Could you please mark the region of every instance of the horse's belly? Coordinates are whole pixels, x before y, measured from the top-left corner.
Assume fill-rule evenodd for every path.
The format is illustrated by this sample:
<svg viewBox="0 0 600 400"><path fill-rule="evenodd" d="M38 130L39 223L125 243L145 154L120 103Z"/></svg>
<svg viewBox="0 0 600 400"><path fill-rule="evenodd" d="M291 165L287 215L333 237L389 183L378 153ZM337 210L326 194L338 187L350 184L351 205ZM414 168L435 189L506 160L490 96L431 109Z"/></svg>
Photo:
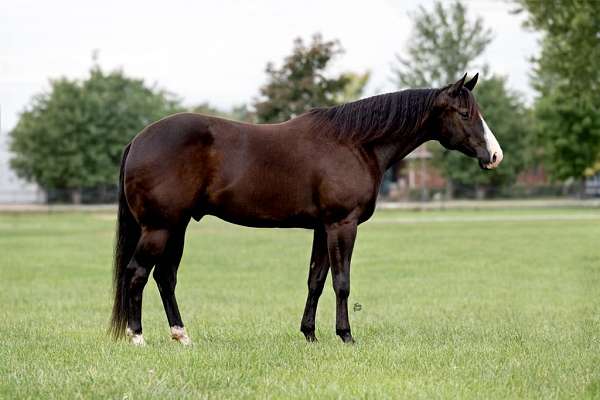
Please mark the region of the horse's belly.
<svg viewBox="0 0 600 400"><path fill-rule="evenodd" d="M228 222L249 227L255 227L304 228L311 229L315 227L317 222L316 216L312 212L293 210L283 210L280 208L267 208L254 204L237 205L235 204L222 204L209 211L209 214L213 215Z"/></svg>
<svg viewBox="0 0 600 400"><path fill-rule="evenodd" d="M284 191L281 187L274 186L261 190L226 190L213 197L209 203L207 213L218 217L228 222L251 227L287 227L312 228L316 225L318 212L317 207L312 203L310 195L293 191Z"/></svg>
<svg viewBox="0 0 600 400"><path fill-rule="evenodd" d="M299 215L293 216L289 216L285 218L274 218L262 216L233 214L228 212L216 212L211 214L225 221L235 224L243 226L259 228L295 228L314 229L317 225L316 219L309 216Z"/></svg>

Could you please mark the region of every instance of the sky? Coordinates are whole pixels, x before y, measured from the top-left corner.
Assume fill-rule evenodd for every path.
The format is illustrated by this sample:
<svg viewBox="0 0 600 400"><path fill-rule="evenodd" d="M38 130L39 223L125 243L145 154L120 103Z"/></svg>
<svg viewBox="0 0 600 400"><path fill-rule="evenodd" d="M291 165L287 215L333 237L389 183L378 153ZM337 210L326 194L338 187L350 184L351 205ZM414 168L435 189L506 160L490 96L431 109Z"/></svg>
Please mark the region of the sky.
<svg viewBox="0 0 600 400"><path fill-rule="evenodd" d="M178 95L187 106L207 102L222 108L252 101L258 94L259 87L266 82L265 65L270 61L277 63L290 53L294 38L301 37L308 41L314 32L321 32L325 39L339 38L346 52L335 62L332 71L371 71L371 80L365 91L366 96L396 90L392 81L392 67L398 54L402 55L411 32L411 20L409 13L421 5L430 8L434 0L371 0L367 1L341 0L284 0L154 1L105 0L96 2L56 0L51 1L5 0L0 3L0 130L11 130L18 120L18 116L35 94L48 90L50 79L65 76L71 78L85 78L92 63L92 53L98 49L100 65L106 69L122 68L127 75L139 78ZM481 16L494 33L494 39L482 58L490 65L490 72L505 75L511 87L522 92L526 101L531 101L534 95L529 85L530 57L539 52L538 35L521 28L523 17L510 14L515 5L501 0L466 0L470 17Z"/></svg>

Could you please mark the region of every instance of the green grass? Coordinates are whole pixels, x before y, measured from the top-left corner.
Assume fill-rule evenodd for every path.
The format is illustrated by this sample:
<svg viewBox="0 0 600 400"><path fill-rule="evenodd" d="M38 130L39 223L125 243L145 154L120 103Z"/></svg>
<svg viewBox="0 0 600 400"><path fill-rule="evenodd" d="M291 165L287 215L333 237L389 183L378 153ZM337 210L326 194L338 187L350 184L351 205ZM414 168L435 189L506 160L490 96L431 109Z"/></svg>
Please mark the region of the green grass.
<svg viewBox="0 0 600 400"><path fill-rule="evenodd" d="M116 398L121 399L176 398L600 398L600 210L535 210L419 212L378 211L374 219L360 227L353 261L351 304L359 302L363 310L349 312L356 345L344 345L334 334L334 297L329 278L317 315L318 343L306 344L299 328L306 292L306 278L312 233L300 230L254 230L231 225L209 218L189 227L177 292L182 314L194 345L187 349L169 340L166 320L154 282L150 281L144 296L144 332L148 345L142 349L111 341L105 334L111 307L111 260L114 220L107 214L0 215L0 398Z"/></svg>

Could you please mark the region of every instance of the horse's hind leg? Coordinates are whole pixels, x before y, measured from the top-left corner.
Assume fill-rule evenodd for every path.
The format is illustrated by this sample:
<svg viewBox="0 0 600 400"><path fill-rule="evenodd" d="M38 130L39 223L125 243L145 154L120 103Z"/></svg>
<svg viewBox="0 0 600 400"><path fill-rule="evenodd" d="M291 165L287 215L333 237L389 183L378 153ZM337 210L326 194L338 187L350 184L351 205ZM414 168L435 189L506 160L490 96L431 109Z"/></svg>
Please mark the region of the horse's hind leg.
<svg viewBox="0 0 600 400"><path fill-rule="evenodd" d="M324 228L316 228L314 234L308 281L308 294L304 313L301 324L301 330L304 334L307 341L312 342L317 340L315 336L315 320L318 302L323 289L329 268L329 260L326 234Z"/></svg>
<svg viewBox="0 0 600 400"><path fill-rule="evenodd" d="M127 335L131 338L132 344L141 345L145 344L142 334L142 326L141 322L142 308L142 300L143 290L146 284L151 270L162 254L165 248L169 235L168 230L151 230L146 228L142 228L142 233L133 256L126 268L125 283L127 285L128 299L127 305L128 309L127 318Z"/></svg>
<svg viewBox="0 0 600 400"><path fill-rule="evenodd" d="M177 281L177 272L183 252L186 223L183 227L179 229L170 236L165 250L161 258L154 271L153 276L157 284L170 327L172 339L186 345L192 344L185 330L178 307L175 295L175 289Z"/></svg>

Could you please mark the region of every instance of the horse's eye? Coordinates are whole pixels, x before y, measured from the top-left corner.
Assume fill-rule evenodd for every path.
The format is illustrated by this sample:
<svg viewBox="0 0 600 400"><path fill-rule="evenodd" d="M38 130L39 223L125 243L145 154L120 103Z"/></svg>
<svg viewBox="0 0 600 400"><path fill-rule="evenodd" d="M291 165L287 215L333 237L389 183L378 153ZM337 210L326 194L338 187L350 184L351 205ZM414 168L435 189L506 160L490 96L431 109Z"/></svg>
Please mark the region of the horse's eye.
<svg viewBox="0 0 600 400"><path fill-rule="evenodd" d="M468 119L468 112L466 112L458 111L459 115L463 118L461 119Z"/></svg>

